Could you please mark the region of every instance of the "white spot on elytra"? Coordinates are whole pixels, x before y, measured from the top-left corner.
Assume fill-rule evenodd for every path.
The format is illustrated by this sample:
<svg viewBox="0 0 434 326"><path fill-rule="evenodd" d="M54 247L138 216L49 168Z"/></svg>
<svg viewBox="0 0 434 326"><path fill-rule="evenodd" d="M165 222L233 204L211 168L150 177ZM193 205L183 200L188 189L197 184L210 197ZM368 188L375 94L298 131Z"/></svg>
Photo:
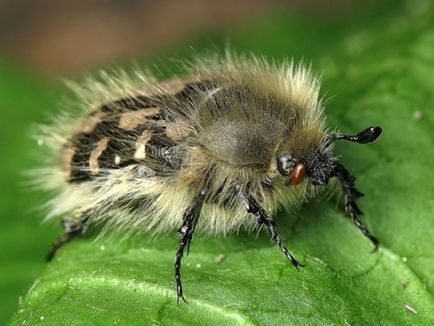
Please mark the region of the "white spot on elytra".
<svg viewBox="0 0 434 326"><path fill-rule="evenodd" d="M115 156L115 162L114 160L115 164L115 165L119 165L121 161L121 157L118 155Z"/></svg>
<svg viewBox="0 0 434 326"><path fill-rule="evenodd" d="M99 164L98 159L101 154L105 151L109 142L109 139L105 137L98 141L94 150L91 152L89 160L89 164L90 170L92 174L98 174L99 172Z"/></svg>
<svg viewBox="0 0 434 326"><path fill-rule="evenodd" d="M134 158L137 159L145 159L146 155L145 149L145 145L143 144L139 146L136 151L134 155Z"/></svg>
<svg viewBox="0 0 434 326"><path fill-rule="evenodd" d="M136 149L134 156L135 159L145 159L146 157L146 153L145 149L146 144L151 138L151 132L147 130L146 131L145 130L141 136L140 136L135 145Z"/></svg>

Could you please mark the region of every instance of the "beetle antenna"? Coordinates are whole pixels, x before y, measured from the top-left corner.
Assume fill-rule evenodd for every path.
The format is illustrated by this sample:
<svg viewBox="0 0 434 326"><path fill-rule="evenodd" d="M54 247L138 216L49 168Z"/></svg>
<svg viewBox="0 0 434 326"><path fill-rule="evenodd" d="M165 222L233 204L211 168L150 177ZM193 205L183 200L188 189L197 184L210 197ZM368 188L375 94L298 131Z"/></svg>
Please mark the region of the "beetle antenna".
<svg viewBox="0 0 434 326"><path fill-rule="evenodd" d="M377 140L380 136L382 132L382 128L378 126L374 127L371 126L360 132L356 135L335 135L333 139L336 140L345 140L353 142L356 142L360 144L366 144L371 143Z"/></svg>

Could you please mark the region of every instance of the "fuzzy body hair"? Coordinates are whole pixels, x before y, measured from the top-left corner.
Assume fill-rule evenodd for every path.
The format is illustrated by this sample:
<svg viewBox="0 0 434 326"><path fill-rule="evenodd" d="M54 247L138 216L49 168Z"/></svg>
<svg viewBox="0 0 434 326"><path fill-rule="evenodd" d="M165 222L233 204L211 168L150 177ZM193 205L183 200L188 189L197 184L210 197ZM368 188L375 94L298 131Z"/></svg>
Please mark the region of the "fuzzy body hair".
<svg viewBox="0 0 434 326"><path fill-rule="evenodd" d="M187 71L186 77L159 82L150 74L137 73L134 78L122 73L111 76L103 72L99 81L92 79L80 85L71 85L77 95L81 109L72 114L65 114L49 126L42 127L39 142L50 149L49 163L39 174L41 186L56 193L49 203L49 219L60 217L70 221L88 215L92 224L103 224L106 228L160 232L181 228L183 211L205 186L208 191L197 229L208 234L223 234L241 228L251 229L257 226L257 222L238 201L236 188L253 196L271 214L280 208L291 210L298 207L317 191L307 180L297 186L288 186L288 179L277 171L276 158L280 153L290 153L296 157L307 157L321 148L325 153L332 150L325 142L328 132L319 93L319 82L303 67L291 63L271 64L260 58L227 56L223 59L215 57L196 61Z"/></svg>

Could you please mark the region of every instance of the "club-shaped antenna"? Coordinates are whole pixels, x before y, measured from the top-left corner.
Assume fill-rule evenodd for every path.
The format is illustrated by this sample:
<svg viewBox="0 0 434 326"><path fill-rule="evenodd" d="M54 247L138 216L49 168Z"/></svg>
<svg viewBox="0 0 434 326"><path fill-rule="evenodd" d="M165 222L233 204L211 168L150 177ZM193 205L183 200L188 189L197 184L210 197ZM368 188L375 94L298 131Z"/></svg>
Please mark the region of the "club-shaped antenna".
<svg viewBox="0 0 434 326"><path fill-rule="evenodd" d="M353 142L356 142L360 144L366 144L371 143L377 140L380 136L382 132L382 128L378 126L374 127L371 126L362 131L356 135L338 135L334 136L334 140L345 140Z"/></svg>

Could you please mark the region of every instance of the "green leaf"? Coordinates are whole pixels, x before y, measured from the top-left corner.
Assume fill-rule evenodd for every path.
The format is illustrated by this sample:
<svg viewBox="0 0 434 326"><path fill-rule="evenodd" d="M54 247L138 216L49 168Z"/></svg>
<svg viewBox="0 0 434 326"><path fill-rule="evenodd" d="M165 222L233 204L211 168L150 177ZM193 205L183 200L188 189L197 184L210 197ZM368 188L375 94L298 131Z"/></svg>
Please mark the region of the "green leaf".
<svg viewBox="0 0 434 326"><path fill-rule="evenodd" d="M429 1L411 1L395 7L393 11L376 17L366 14L365 19L356 19L352 22L307 24L301 20L288 21L287 15L275 15L247 25L232 36L234 48L247 49L259 44L256 50L282 57L293 52L313 62L313 70L323 74L323 93L333 97L326 102L330 125L346 132L356 132L370 125L380 125L384 128L383 137L375 144L366 146L347 143L338 143L337 152L343 155L342 161L358 176L358 186L366 194L360 204L365 213L364 220L381 242L380 251L371 254L372 246L351 223L333 201L318 199L308 204L295 216L277 216L281 232L295 256L308 265L299 272L289 265L277 248L268 239L265 233L253 234L240 233L223 238L195 238L189 256L184 259L183 278L188 304L176 304L173 265L177 239L174 233L155 238L144 235L121 243L116 237L94 242L92 237L78 240L65 247L32 286L12 320L12 324L117 324L129 325L158 324L196 324L355 325L428 325L434 323L434 255L434 229L432 219L434 186L431 169L434 163L434 9ZM302 45L291 43L292 37Z"/></svg>
<svg viewBox="0 0 434 326"><path fill-rule="evenodd" d="M45 266L43 259L43 253L49 242L59 231L52 227L41 227L41 218L35 216L35 208L41 204L27 187L28 182L23 172L33 167L36 161L34 157L37 152L33 141L29 138L30 124L42 120L42 116L51 103L48 90L54 90L55 86L49 85L47 81L40 78L31 77L30 73L13 65L12 60L0 57L0 110L1 114L0 141L1 154L0 167L0 267L0 325L6 324L15 310L19 300L18 296L25 293L31 283L41 272Z"/></svg>

